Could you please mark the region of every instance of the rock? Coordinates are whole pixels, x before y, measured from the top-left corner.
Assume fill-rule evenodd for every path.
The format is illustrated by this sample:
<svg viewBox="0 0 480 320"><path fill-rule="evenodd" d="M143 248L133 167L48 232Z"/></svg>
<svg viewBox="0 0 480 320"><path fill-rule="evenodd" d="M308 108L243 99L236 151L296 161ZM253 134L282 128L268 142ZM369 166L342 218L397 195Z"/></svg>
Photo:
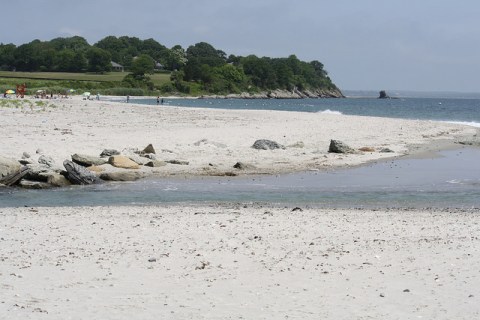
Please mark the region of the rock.
<svg viewBox="0 0 480 320"><path fill-rule="evenodd" d="M189 162L188 161L180 160L167 160L166 163L174 164L179 165L189 165Z"/></svg>
<svg viewBox="0 0 480 320"><path fill-rule="evenodd" d="M152 160L146 157L140 156L136 154L131 154L133 155L128 155L128 158L133 161L139 165L144 165Z"/></svg>
<svg viewBox="0 0 480 320"><path fill-rule="evenodd" d="M68 180L74 184L78 184L85 185L101 183L103 181L95 175L95 174L88 170L84 167L73 162L68 160L64 160L63 164L68 173L66 177Z"/></svg>
<svg viewBox="0 0 480 320"><path fill-rule="evenodd" d="M375 152L375 149L372 147L362 147L358 149L359 151L366 152Z"/></svg>
<svg viewBox="0 0 480 320"><path fill-rule="evenodd" d="M149 167L162 167L167 165L167 162L158 160L153 160L148 162L144 165L146 166Z"/></svg>
<svg viewBox="0 0 480 320"><path fill-rule="evenodd" d="M138 164L127 157L119 155L117 155L109 158L108 163L109 163L113 166L118 168L131 169L138 169L140 168L139 164Z"/></svg>
<svg viewBox="0 0 480 320"><path fill-rule="evenodd" d="M66 187L71 185L71 182L66 178L62 175L57 173L52 173L54 174L49 174L47 179L47 183L55 187Z"/></svg>
<svg viewBox="0 0 480 320"><path fill-rule="evenodd" d="M331 140L328 152L335 153L355 153L355 150L348 146L342 142L338 140Z"/></svg>
<svg viewBox="0 0 480 320"><path fill-rule="evenodd" d="M88 170L94 173L100 173L105 171L105 169L99 166L90 166L86 168L88 169L86 170Z"/></svg>
<svg viewBox="0 0 480 320"><path fill-rule="evenodd" d="M255 169L255 166L241 162L237 162L233 167L240 170L244 170Z"/></svg>
<svg viewBox="0 0 480 320"><path fill-rule="evenodd" d="M34 181L29 180L25 179L21 179L23 180L20 180L19 185L20 187L28 189L48 189L52 187L53 186L46 182Z"/></svg>
<svg viewBox="0 0 480 320"><path fill-rule="evenodd" d="M105 149L101 152L100 157L108 157L116 155L120 155L120 152L114 149Z"/></svg>
<svg viewBox="0 0 480 320"><path fill-rule="evenodd" d="M108 161L104 159L99 157L86 155L82 154L73 154L71 157L73 162L77 164L81 165L85 167L102 165L108 163Z"/></svg>
<svg viewBox="0 0 480 320"><path fill-rule="evenodd" d="M390 98L387 94L385 90L381 90L379 93L379 97L377 98L382 99L388 99Z"/></svg>
<svg viewBox="0 0 480 320"><path fill-rule="evenodd" d="M36 150L36 154L40 154L40 155L44 153L43 149L39 148Z"/></svg>
<svg viewBox="0 0 480 320"><path fill-rule="evenodd" d="M21 168L21 164L16 160L11 158L0 156L0 182L1 182L3 178L19 172Z"/></svg>
<svg viewBox="0 0 480 320"><path fill-rule="evenodd" d="M274 141L263 139L262 139L255 141L255 142L252 147L253 148L259 150L267 150L280 149L284 149L286 148L282 145L281 145Z"/></svg>
<svg viewBox="0 0 480 320"><path fill-rule="evenodd" d="M53 167L55 165L55 161L50 157L45 155L41 155L38 160L39 165L40 164L44 164L49 167Z"/></svg>
<svg viewBox="0 0 480 320"><path fill-rule="evenodd" d="M100 177L102 180L111 181L134 181L145 177L145 174L139 171L119 171L115 172L106 172L101 174Z"/></svg>
<svg viewBox="0 0 480 320"><path fill-rule="evenodd" d="M29 168L29 172L26 178L29 180L45 182L48 180L48 175L55 173L56 173L52 168L45 164L30 164L26 166Z"/></svg>
<svg viewBox="0 0 480 320"><path fill-rule="evenodd" d="M385 153L394 153L394 151L388 148L384 148L382 149L378 152Z"/></svg>
<svg viewBox="0 0 480 320"><path fill-rule="evenodd" d="M18 171L14 171L9 174L5 176L0 178L0 184L8 186L11 186L15 184L21 179L29 173L29 168L25 166L21 167Z"/></svg>
<svg viewBox="0 0 480 320"><path fill-rule="evenodd" d="M152 144L149 144L142 152L145 154L156 154L155 150Z"/></svg>
<svg viewBox="0 0 480 320"><path fill-rule="evenodd" d="M26 159L31 158L31 155L27 152L23 152L22 157L22 159Z"/></svg>
<svg viewBox="0 0 480 320"><path fill-rule="evenodd" d="M296 207L291 210L293 212L300 211L298 212L303 212L303 209L299 207Z"/></svg>

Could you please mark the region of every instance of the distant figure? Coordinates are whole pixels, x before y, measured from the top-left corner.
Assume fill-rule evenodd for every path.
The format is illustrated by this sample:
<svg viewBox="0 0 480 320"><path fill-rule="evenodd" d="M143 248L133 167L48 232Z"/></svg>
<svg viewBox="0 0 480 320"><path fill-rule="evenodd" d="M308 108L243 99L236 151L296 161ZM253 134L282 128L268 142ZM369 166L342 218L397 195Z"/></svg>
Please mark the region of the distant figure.
<svg viewBox="0 0 480 320"><path fill-rule="evenodd" d="M162 106L164 103L164 99L162 97L161 102Z"/></svg>
<svg viewBox="0 0 480 320"><path fill-rule="evenodd" d="M158 95L157 97L157 105L159 105L160 101L160 99Z"/></svg>
<svg viewBox="0 0 480 320"><path fill-rule="evenodd" d="M100 96L99 93L97 93L96 98L96 100L100 100Z"/></svg>
<svg viewBox="0 0 480 320"><path fill-rule="evenodd" d="M130 98L128 94L127 97L127 103L128 103Z"/></svg>

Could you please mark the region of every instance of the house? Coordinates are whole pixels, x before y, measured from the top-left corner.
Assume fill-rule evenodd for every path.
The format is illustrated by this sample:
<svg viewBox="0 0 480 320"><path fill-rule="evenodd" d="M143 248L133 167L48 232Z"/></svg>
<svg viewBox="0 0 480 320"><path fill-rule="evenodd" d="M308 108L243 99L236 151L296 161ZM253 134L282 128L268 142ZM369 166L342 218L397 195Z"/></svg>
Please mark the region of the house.
<svg viewBox="0 0 480 320"><path fill-rule="evenodd" d="M124 72L124 67L121 65L113 61L111 61L112 70L115 71L120 72Z"/></svg>
<svg viewBox="0 0 480 320"><path fill-rule="evenodd" d="M164 66L160 63L156 61L155 62L154 69L157 70L163 70L164 68Z"/></svg>

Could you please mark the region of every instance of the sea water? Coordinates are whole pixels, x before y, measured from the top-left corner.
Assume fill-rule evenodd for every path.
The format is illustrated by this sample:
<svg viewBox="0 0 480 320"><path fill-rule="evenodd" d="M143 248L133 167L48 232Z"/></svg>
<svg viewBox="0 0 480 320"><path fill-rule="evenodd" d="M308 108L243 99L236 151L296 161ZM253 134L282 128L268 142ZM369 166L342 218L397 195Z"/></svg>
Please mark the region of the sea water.
<svg viewBox="0 0 480 320"><path fill-rule="evenodd" d="M176 106L206 108L227 109L236 109L271 110L328 113L352 115L382 117L423 120L445 121L455 123L462 123L480 127L480 99L472 98L405 98L387 99L365 98L347 98L345 99L222 99L164 99L164 104L158 107ZM136 99L132 102L150 105L156 105L156 99Z"/></svg>
<svg viewBox="0 0 480 320"><path fill-rule="evenodd" d="M402 159L383 161L352 169L341 169L329 171L314 171L272 176L223 177L177 178L151 178L128 183L110 183L88 186L74 186L67 188L43 190L0 189L0 207L35 206L78 206L143 205L185 203L269 203L292 206L333 207L337 208L354 207L370 208L381 207L417 207L480 208L480 149L464 147L456 150L444 151L429 159Z"/></svg>

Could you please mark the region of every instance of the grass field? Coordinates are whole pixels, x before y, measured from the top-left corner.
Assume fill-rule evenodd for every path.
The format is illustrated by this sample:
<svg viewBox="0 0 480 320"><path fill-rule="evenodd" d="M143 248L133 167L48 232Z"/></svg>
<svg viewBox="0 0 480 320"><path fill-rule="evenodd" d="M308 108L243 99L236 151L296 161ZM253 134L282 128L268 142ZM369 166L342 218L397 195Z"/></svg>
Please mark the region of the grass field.
<svg viewBox="0 0 480 320"><path fill-rule="evenodd" d="M54 72L22 72L0 71L0 78L19 79L51 80L81 81L108 82L121 82L128 73L126 72L112 72L104 74L78 73ZM156 73L149 76L157 87L170 81L170 73Z"/></svg>

